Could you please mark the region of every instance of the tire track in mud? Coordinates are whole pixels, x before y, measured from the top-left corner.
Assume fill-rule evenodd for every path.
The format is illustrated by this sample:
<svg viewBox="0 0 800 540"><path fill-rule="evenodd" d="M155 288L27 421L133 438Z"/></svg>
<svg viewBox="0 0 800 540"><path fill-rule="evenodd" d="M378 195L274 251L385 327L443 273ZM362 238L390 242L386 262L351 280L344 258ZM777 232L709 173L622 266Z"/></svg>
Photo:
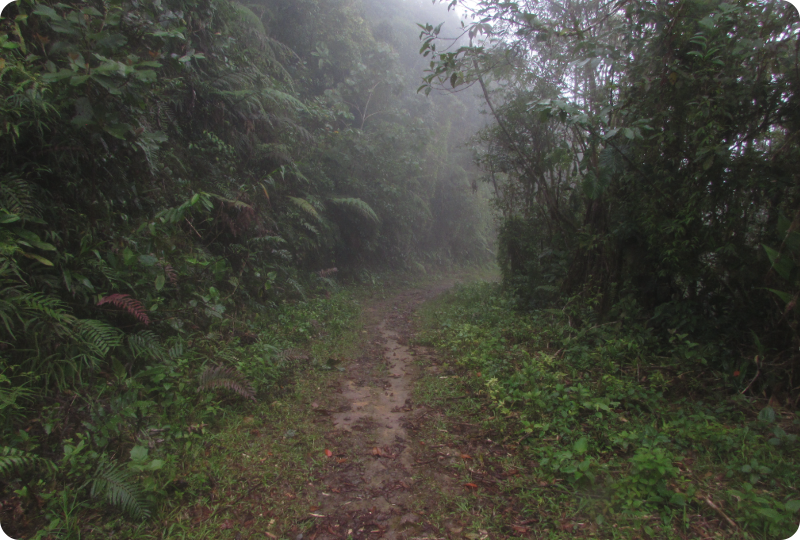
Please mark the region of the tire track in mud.
<svg viewBox="0 0 800 540"><path fill-rule="evenodd" d="M304 535L299 535L297 540L314 540L378 538L392 539L435 538L425 534L423 519L413 512L413 500L415 496L415 477L421 474L414 457L414 444L406 427L416 424L426 413L425 409L416 409L412 401L412 391L418 368L413 361L417 355L429 353L424 347L409 347L408 341L412 334L410 317L417 306L447 289L452 283L447 283L428 290L413 290L367 308L369 343L365 354L348 364L340 382L337 411L331 415L332 429L326 437L333 449L336 467L317 487L317 506L311 515L317 523Z"/></svg>

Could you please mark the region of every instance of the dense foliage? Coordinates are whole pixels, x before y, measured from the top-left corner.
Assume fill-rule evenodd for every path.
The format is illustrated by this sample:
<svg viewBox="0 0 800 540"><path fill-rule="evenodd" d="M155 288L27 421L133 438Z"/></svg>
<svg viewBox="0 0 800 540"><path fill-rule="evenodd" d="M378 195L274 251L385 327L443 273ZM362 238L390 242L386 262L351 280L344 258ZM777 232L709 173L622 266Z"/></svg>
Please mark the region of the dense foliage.
<svg viewBox="0 0 800 540"><path fill-rule="evenodd" d="M455 288L426 309L429 329L421 340L436 346L447 355L446 373L460 385L452 393L462 398L469 397L488 409L478 412L478 419L458 417L458 421L482 421L494 431L493 440L504 440L526 465L523 472L533 478L513 489L513 500L536 520L530 534L552 538L788 538L798 530L800 461L797 442L800 419L796 413L777 409L737 394L731 395L698 365L694 365L696 344L677 334L665 344L640 321L631 303L616 324L598 324L595 300L574 295L563 309L514 310L514 300L497 285L484 283ZM572 323L580 318L588 323L579 329ZM507 516L496 521L507 526Z"/></svg>
<svg viewBox="0 0 800 540"><path fill-rule="evenodd" d="M432 58L425 88L480 85L496 122L479 136L480 160L502 216L499 255L505 282L527 307L542 306L562 295L599 293L598 313L602 322L619 302L635 302L664 341L674 331L702 344L696 360L726 375L736 373L739 387L796 406L798 395L798 264L800 204L797 133L800 120L797 10L787 2L727 2L696 0L684 2L619 1L542 2L485 0L477 3L463 30L471 43L455 50L442 48L440 28L428 25L423 34L423 53Z"/></svg>
<svg viewBox="0 0 800 540"><path fill-rule="evenodd" d="M246 5L226 0L126 0L44 3L22 0L7 7L0 22L0 281L0 497L7 497L3 525L44 534L76 535L77 516L103 498L135 520L150 516L175 473L171 465L194 446L227 400L262 398L297 362L289 351L313 334L330 331L326 323L352 318L352 307L340 307L348 316L327 316L322 306L303 311L315 294L336 291L336 276L371 280L374 272L387 268L425 269L427 265L476 261L491 256L491 229L480 193L474 194L472 162L460 144L478 118L460 95L427 99L414 93L420 76L414 17L425 11L406 12L387 2L260 1ZM295 321L286 313L306 313Z"/></svg>

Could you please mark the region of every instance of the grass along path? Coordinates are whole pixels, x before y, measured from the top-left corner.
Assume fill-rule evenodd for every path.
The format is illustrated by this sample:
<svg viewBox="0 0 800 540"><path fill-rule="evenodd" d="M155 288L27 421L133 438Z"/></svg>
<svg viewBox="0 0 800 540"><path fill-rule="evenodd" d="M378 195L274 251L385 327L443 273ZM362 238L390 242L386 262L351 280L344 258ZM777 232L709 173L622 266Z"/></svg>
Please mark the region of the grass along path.
<svg viewBox="0 0 800 540"><path fill-rule="evenodd" d="M293 351L300 359L314 357L316 369L301 371L272 402L250 406L230 419L223 430L210 435L197 460L186 465L159 530L146 526L130 536L140 538L242 539L247 538L316 539L349 538L435 538L441 532L435 522L425 516L422 489L427 490L432 464L423 445L417 445L412 433L429 409L416 407L411 397L414 383L419 374L419 347L409 347L414 309L454 284L453 277L427 285L360 298L361 314L347 331L337 336L320 336L307 351Z"/></svg>

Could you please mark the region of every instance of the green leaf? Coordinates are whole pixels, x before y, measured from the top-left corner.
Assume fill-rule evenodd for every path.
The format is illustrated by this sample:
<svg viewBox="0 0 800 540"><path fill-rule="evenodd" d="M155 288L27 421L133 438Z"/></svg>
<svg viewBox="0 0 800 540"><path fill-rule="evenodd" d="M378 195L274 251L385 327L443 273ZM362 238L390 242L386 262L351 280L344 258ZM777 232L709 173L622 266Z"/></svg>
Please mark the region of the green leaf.
<svg viewBox="0 0 800 540"><path fill-rule="evenodd" d="M132 263L134 256L135 258L135 253L131 250L129 248L125 248L123 251L123 259L126 265L130 265Z"/></svg>
<svg viewBox="0 0 800 540"><path fill-rule="evenodd" d="M780 514L772 508L758 508L757 512L769 518L775 522L780 522L781 518Z"/></svg>
<svg viewBox="0 0 800 540"><path fill-rule="evenodd" d="M775 294L780 298L786 303L788 304L793 298L791 294L773 289L766 289Z"/></svg>
<svg viewBox="0 0 800 540"><path fill-rule="evenodd" d="M156 257L152 255L141 255L137 258L141 264L146 267L151 267L155 265L158 261Z"/></svg>
<svg viewBox="0 0 800 540"><path fill-rule="evenodd" d="M37 261L47 266L53 266L53 263L47 259L38 255L30 253L24 252L21 254L26 257Z"/></svg>
<svg viewBox="0 0 800 540"><path fill-rule="evenodd" d="M150 462L145 468L145 470L152 471L156 471L162 469L165 464L165 460L155 459Z"/></svg>
<svg viewBox="0 0 800 540"><path fill-rule="evenodd" d="M763 409L759 412L758 419L762 421L769 422L774 422L776 417L775 412L773 408L768 406Z"/></svg>
<svg viewBox="0 0 800 540"><path fill-rule="evenodd" d="M143 446L134 446L130 451L130 457L132 461L143 461L147 458L148 454L148 449Z"/></svg>
<svg viewBox="0 0 800 540"><path fill-rule="evenodd" d="M702 19L697 23L707 28L712 29L713 29L715 25L714 18L710 17L711 16L706 16L706 17Z"/></svg>
<svg viewBox="0 0 800 540"><path fill-rule="evenodd" d="M49 19L58 21L62 21L63 17L58 14L54 9L48 6L42 4L38 4L33 12L34 14L49 18Z"/></svg>
<svg viewBox="0 0 800 540"><path fill-rule="evenodd" d="M78 86L84 84L90 77L90 75L77 75L79 76L75 76L71 77L70 81L70 85L74 86Z"/></svg>
<svg viewBox="0 0 800 540"><path fill-rule="evenodd" d="M157 73L153 70L137 70L132 73L136 79L142 82L149 83L155 82L157 79Z"/></svg>
<svg viewBox="0 0 800 540"><path fill-rule="evenodd" d="M155 286L157 291L161 291L163 288L165 284L165 277L162 273L161 275L158 275L155 281Z"/></svg>
<svg viewBox="0 0 800 540"><path fill-rule="evenodd" d="M115 51L123 46L127 43L127 39L124 35L117 33L106 36L96 42L97 46L104 49L110 49L111 51Z"/></svg>
<svg viewBox="0 0 800 540"><path fill-rule="evenodd" d="M46 82L56 82L63 79L72 77L75 73L71 70L67 69L62 69L57 72L53 73L46 73L42 75L42 80Z"/></svg>
<svg viewBox="0 0 800 540"><path fill-rule="evenodd" d="M796 513L800 508L800 500L791 500L785 503L785 508L788 512L792 513Z"/></svg>
<svg viewBox="0 0 800 540"><path fill-rule="evenodd" d="M762 246L767 254L773 269L783 278L789 280L791 273L795 266L789 257L782 257L779 252L767 246L762 244Z"/></svg>
<svg viewBox="0 0 800 540"><path fill-rule="evenodd" d="M582 437L573 443L573 450L579 454L584 454L588 449L588 441L587 437Z"/></svg>
<svg viewBox="0 0 800 540"><path fill-rule="evenodd" d="M15 214L8 214L7 212L7 214L0 216L0 224L4 224L11 223L18 221L21 219L19 215Z"/></svg>
<svg viewBox="0 0 800 540"><path fill-rule="evenodd" d="M127 124L108 124L103 127L106 132L119 139L125 140L126 136L130 131L131 127Z"/></svg>

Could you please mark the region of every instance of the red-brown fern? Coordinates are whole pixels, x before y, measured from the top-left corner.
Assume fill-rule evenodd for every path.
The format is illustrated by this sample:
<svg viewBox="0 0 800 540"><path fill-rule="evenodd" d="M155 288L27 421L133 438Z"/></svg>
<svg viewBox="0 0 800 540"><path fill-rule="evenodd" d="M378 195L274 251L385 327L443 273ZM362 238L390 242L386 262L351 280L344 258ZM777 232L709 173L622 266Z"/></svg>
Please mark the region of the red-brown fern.
<svg viewBox="0 0 800 540"><path fill-rule="evenodd" d="M331 267L333 268L324 269L320 270L317 272L319 276L324 278L337 272L339 270L335 267Z"/></svg>
<svg viewBox="0 0 800 540"><path fill-rule="evenodd" d="M145 325L149 325L150 320L143 305L137 300L131 297L127 294L117 294L119 293L106 296L96 303L99 306L110 303L115 306L126 311L132 315Z"/></svg>
<svg viewBox="0 0 800 540"><path fill-rule="evenodd" d="M157 265L164 270L165 276L168 282L173 285L176 285L178 281L178 277L177 273L173 267L168 263L164 262L163 260L159 260Z"/></svg>
<svg viewBox="0 0 800 540"><path fill-rule="evenodd" d="M209 389L217 387L222 387L232 391L248 399L255 401L255 391L250 383L241 372L231 367L216 367L206 369L201 375L199 381L198 391Z"/></svg>

